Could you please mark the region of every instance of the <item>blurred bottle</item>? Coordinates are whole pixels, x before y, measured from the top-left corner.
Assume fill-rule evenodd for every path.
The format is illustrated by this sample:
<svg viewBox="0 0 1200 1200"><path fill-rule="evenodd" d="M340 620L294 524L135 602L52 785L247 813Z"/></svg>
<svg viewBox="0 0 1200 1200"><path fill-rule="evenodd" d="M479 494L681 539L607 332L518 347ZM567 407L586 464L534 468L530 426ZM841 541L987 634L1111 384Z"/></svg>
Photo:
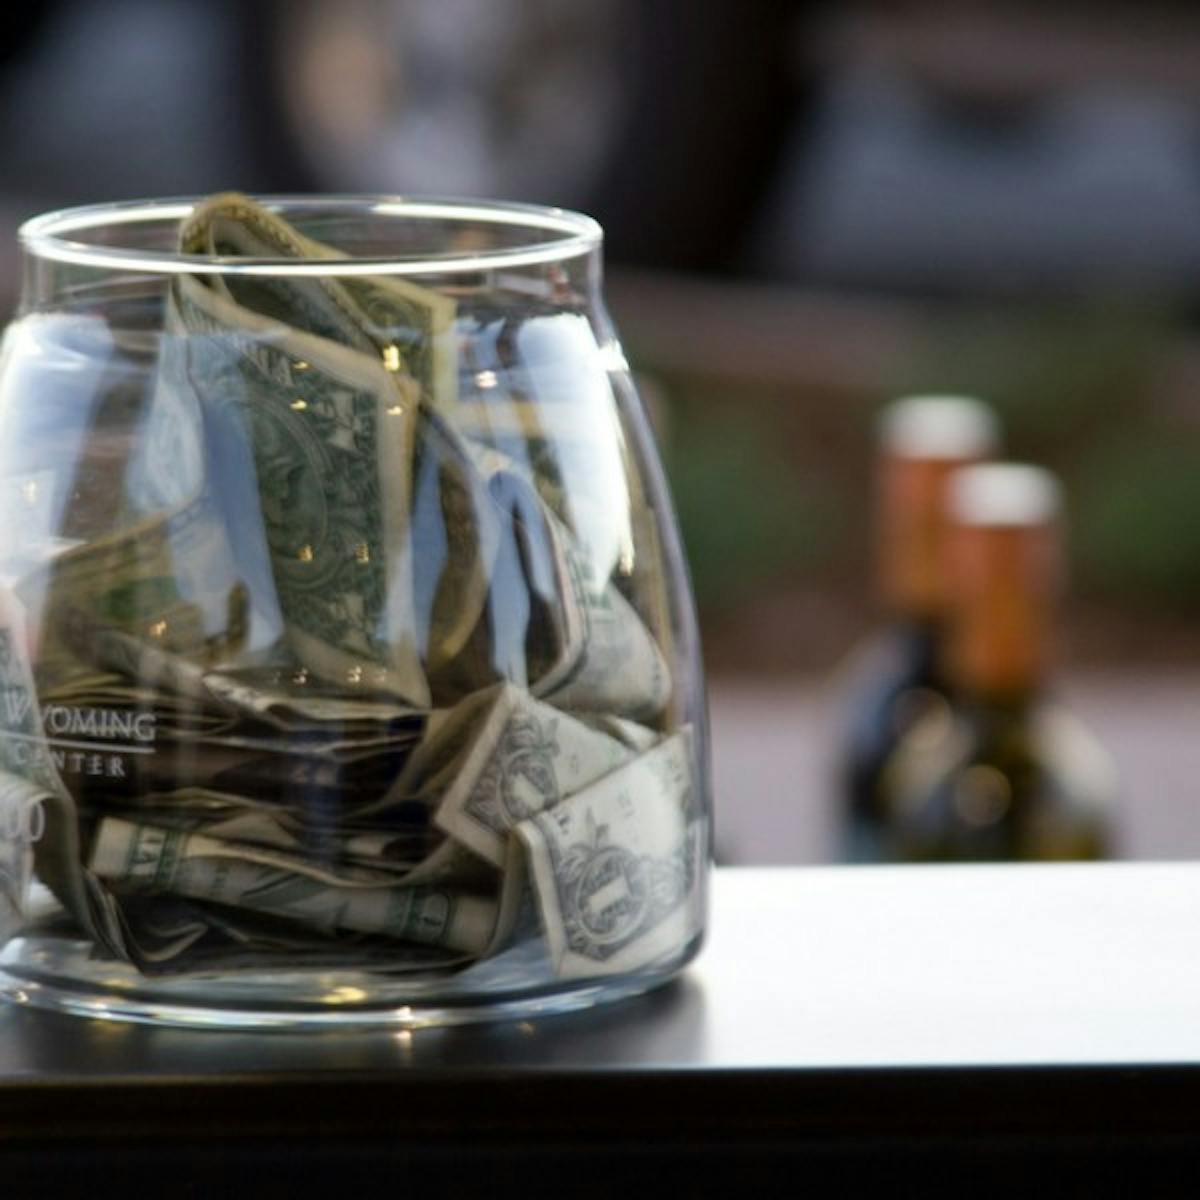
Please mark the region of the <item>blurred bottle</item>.
<svg viewBox="0 0 1200 1200"><path fill-rule="evenodd" d="M904 860L939 861L1099 859L1110 854L1114 772L1107 753L1079 721L1048 696L1046 687L1053 650L1054 609L1063 573L1059 485L1050 473L1032 466L993 463L956 471L948 487L947 576L952 591L943 670L955 703L927 710L896 747L880 778L880 792L888 809L892 857Z"/></svg>
<svg viewBox="0 0 1200 1200"><path fill-rule="evenodd" d="M844 857L855 862L878 861L886 856L886 824L878 793L879 773L899 739L928 706L944 703L938 648L945 607L942 547L945 485L953 470L991 455L998 443L998 425L990 408L976 399L949 396L917 396L899 400L885 408L880 418L876 494L876 551L878 586L888 625L863 652L850 689L849 720L842 752Z"/></svg>

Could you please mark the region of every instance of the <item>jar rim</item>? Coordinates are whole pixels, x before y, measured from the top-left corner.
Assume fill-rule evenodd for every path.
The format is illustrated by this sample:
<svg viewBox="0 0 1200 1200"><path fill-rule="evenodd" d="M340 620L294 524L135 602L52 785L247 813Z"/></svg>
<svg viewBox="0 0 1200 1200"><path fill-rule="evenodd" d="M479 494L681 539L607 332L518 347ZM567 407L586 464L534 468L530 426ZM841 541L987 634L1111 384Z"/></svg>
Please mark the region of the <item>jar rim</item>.
<svg viewBox="0 0 1200 1200"><path fill-rule="evenodd" d="M383 256L342 256L326 258L217 256L201 255L81 241L77 236L87 231L155 221L183 221L206 197L196 196L111 202L53 210L25 220L17 232L24 250L38 257L87 266L172 274L331 276L444 274L556 262L590 253L602 243L602 227L591 217L573 210L516 202L433 196L323 194L319 195L255 195L251 198L273 211L314 215L326 211L368 217L472 221L530 231L527 243L490 250L439 251Z"/></svg>

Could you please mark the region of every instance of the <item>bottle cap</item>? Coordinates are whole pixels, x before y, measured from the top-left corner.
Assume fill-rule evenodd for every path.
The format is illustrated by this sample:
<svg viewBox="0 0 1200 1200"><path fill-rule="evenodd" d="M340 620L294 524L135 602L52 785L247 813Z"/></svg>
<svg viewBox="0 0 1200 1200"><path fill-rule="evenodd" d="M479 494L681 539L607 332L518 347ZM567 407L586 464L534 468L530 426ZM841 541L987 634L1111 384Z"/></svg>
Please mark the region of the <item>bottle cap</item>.
<svg viewBox="0 0 1200 1200"><path fill-rule="evenodd" d="M921 395L900 398L882 410L879 420L880 442L885 453L902 458L947 459L971 459L984 457L994 450L999 441L999 423L988 405L973 397L946 395Z"/></svg>
<svg viewBox="0 0 1200 1200"><path fill-rule="evenodd" d="M1062 508L1061 486L1049 471L1032 465L1009 463L987 463L962 467L953 473L948 484L947 508L950 518L956 524L979 526L1034 527L1048 524L1058 517Z"/></svg>

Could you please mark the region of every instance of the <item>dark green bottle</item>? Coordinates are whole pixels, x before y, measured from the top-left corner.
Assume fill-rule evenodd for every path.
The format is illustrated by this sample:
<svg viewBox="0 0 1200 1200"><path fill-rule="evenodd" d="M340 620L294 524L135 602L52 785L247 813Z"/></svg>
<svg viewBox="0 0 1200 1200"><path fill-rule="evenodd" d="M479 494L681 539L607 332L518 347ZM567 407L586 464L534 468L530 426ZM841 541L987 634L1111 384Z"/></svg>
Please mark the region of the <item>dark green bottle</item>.
<svg viewBox="0 0 1200 1200"><path fill-rule="evenodd" d="M1107 753L1085 726L1057 701L1048 688L1053 641L1053 612L1062 572L1059 487L1053 476L1041 469L1010 464L968 467L954 474L948 490L947 577L951 582L943 667L954 704L924 714L898 743L880 775L880 793L888 810L890 855L905 861L1017 861L1101 859L1111 855L1114 772Z"/></svg>
<svg viewBox="0 0 1200 1200"><path fill-rule="evenodd" d="M852 671L839 764L842 805L842 853L851 862L881 861L887 857L887 823L878 791L880 771L907 729L925 713L945 707L945 687L941 676L939 651L945 604L942 552L945 484L952 472L995 451L998 427L989 407L968 397L924 396L900 399L884 409L880 419L876 491L876 558L879 595L886 615L884 627L858 655Z"/></svg>

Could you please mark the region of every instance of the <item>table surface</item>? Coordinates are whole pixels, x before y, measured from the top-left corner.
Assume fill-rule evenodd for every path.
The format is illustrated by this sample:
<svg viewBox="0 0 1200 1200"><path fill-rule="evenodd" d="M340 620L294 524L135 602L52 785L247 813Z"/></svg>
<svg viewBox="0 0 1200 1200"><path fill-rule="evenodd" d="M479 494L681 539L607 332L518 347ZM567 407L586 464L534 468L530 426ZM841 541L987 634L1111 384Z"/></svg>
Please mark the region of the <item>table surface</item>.
<svg viewBox="0 0 1200 1200"><path fill-rule="evenodd" d="M1134 1146L1190 1145L1200 1092L1200 973L1193 947L1200 906L1200 864L1106 864L1071 866L720 869L715 873L709 942L698 960L677 981L647 996L584 1013L506 1024L404 1032L232 1033L145 1027L80 1019L13 1006L0 1010L0 1147L34 1152L48 1138L80 1145L155 1138L326 1139L426 1153L435 1145L480 1148L502 1135L505 1145L612 1145L655 1140L758 1149L759 1158L863 1138L940 1153L969 1134L1040 1139L1043 1149L1105 1132Z"/></svg>
<svg viewBox="0 0 1200 1200"><path fill-rule="evenodd" d="M506 1024L398 1032L237 1033L165 1029L101 1022L0 1005L0 1086L16 1079L272 1071L368 1070L379 1073L418 1067L641 1070L761 1069L1102 1064L1200 1064L1200 968L1194 948L1200 912L1200 864L1109 864L1072 866L718 868L714 873L709 934L704 950L678 981L650 996L572 1015Z"/></svg>

